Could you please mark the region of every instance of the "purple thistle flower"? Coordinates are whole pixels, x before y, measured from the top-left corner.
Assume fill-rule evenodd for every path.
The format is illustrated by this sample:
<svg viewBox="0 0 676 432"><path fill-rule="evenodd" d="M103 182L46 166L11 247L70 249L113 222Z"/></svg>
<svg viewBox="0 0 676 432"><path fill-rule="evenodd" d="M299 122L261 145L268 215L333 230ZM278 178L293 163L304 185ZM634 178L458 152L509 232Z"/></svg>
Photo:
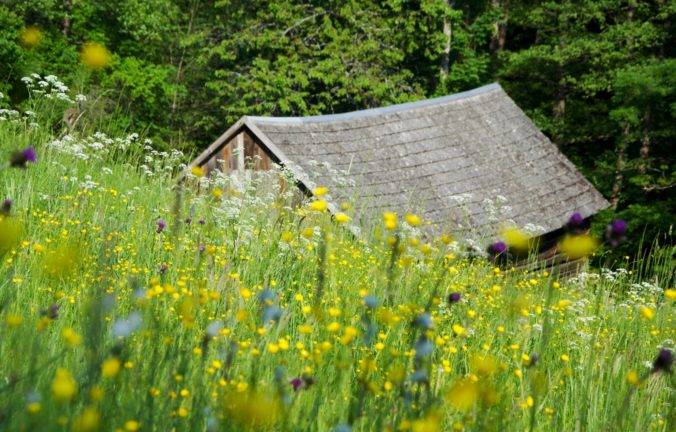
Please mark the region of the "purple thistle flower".
<svg viewBox="0 0 676 432"><path fill-rule="evenodd" d="M205 225L206 221L204 219L200 219L198 222L199 225Z"/></svg>
<svg viewBox="0 0 676 432"><path fill-rule="evenodd" d="M199 252L204 252L206 248L206 246L204 245L199 245Z"/></svg>
<svg viewBox="0 0 676 432"><path fill-rule="evenodd" d="M162 264L160 268L160 273L164 273L168 270L168 266L166 264Z"/></svg>
<svg viewBox="0 0 676 432"><path fill-rule="evenodd" d="M488 247L488 251L491 256L496 256L505 253L507 249L507 245L503 241L499 241L492 244Z"/></svg>
<svg viewBox="0 0 676 432"><path fill-rule="evenodd" d="M461 297L461 293L457 292L455 292L448 295L448 303L452 304L457 302L460 301Z"/></svg>
<svg viewBox="0 0 676 432"><path fill-rule="evenodd" d="M628 226L624 220L620 219L616 219L606 226L606 239L611 247L615 248L621 243L626 240L626 234Z"/></svg>
<svg viewBox="0 0 676 432"><path fill-rule="evenodd" d="M291 380L290 379L290 383L293 387L294 391L298 391L302 386L303 385L303 381L302 378L298 377Z"/></svg>
<svg viewBox="0 0 676 432"><path fill-rule="evenodd" d="M662 348L653 363L653 368L652 372L656 373L660 371L663 371L667 373L671 373L671 367L673 363L673 353L668 349Z"/></svg>
<svg viewBox="0 0 676 432"><path fill-rule="evenodd" d="M580 234L590 227L589 226L583 215L579 212L575 212L571 214L571 215L568 221L565 226L567 230L572 232L575 234Z"/></svg>
<svg viewBox="0 0 676 432"><path fill-rule="evenodd" d="M612 221L610 225L612 230L613 234L617 235L621 235L625 234L627 229L627 225L625 221L621 219L617 219Z"/></svg>
<svg viewBox="0 0 676 432"><path fill-rule="evenodd" d="M11 199L5 199L2 205L2 207L0 207L0 214L5 215L9 215L10 213L13 202Z"/></svg>
<svg viewBox="0 0 676 432"><path fill-rule="evenodd" d="M584 218L581 213L577 212L575 212L571 214L571 215L568 222L568 225L572 227L576 227L580 226L583 222Z"/></svg>
<svg viewBox="0 0 676 432"><path fill-rule="evenodd" d="M185 224L187 225L190 225L192 222L192 218L188 218L185 220Z"/></svg>
<svg viewBox="0 0 676 432"><path fill-rule="evenodd" d="M289 383L293 386L294 392L302 389L307 389L312 386L315 382L315 378L307 375L303 375L302 377L297 377L290 380Z"/></svg>
<svg viewBox="0 0 676 432"><path fill-rule="evenodd" d="M166 226L166 224L164 221L160 220L157 223L157 229L156 231L158 234L162 232Z"/></svg>
<svg viewBox="0 0 676 432"><path fill-rule="evenodd" d="M15 167L25 169L28 162L34 163L37 162L37 156L34 148L32 146L20 151L18 151L12 154L10 158L10 167Z"/></svg>

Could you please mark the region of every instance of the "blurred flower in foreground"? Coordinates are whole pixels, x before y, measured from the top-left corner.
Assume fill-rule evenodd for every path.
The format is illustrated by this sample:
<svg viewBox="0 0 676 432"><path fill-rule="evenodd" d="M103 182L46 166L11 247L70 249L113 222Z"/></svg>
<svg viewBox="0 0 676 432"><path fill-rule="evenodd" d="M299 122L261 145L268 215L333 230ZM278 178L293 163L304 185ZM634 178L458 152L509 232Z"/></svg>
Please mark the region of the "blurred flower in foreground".
<svg viewBox="0 0 676 432"><path fill-rule="evenodd" d="M5 199L3 202L2 206L0 208L0 215L7 216L10 214L13 201L10 199Z"/></svg>
<svg viewBox="0 0 676 432"><path fill-rule="evenodd" d="M56 250L52 251L45 256L42 261L43 268L47 275L54 277L63 277L73 273L81 262L80 248L72 244L64 244L59 246Z"/></svg>
<svg viewBox="0 0 676 432"><path fill-rule="evenodd" d="M10 158L10 162L9 163L10 167L15 167L24 169L27 168L27 162L35 163L37 160L37 156L35 150L31 145L25 149L21 151L14 152Z"/></svg>
<svg viewBox="0 0 676 432"><path fill-rule="evenodd" d="M112 331L113 337L128 337L141 326L143 321L140 312L134 311L126 319L122 319L115 322L112 327Z"/></svg>
<svg viewBox="0 0 676 432"><path fill-rule="evenodd" d="M19 222L13 218L2 215L0 215L0 255L1 255L8 251L18 243L21 236L22 228Z"/></svg>
<svg viewBox="0 0 676 432"><path fill-rule="evenodd" d="M586 234L582 235L566 235L559 244L559 250L570 259L579 259L591 255L596 249L598 245L598 241L590 235Z"/></svg>
<svg viewBox="0 0 676 432"><path fill-rule="evenodd" d="M611 247L615 248L621 243L625 241L626 239L627 224L624 220L620 219L616 219L606 226L606 239Z"/></svg>
<svg viewBox="0 0 676 432"><path fill-rule="evenodd" d="M671 373L671 367L673 364L673 355L672 351L666 348L662 348L653 363L653 367L652 372L655 373L662 371L667 373Z"/></svg>
<svg viewBox="0 0 676 432"><path fill-rule="evenodd" d="M478 384L468 379L456 382L451 389L447 396L448 402L455 408L461 411L467 411L473 407L478 402L480 393Z"/></svg>
<svg viewBox="0 0 676 432"><path fill-rule="evenodd" d="M254 427L259 427L272 424L276 421L280 414L280 404L277 398L253 392L242 395L241 393L233 394L229 394L224 398L223 407L229 418L243 426Z"/></svg>
<svg viewBox="0 0 676 432"><path fill-rule="evenodd" d="M523 253L528 251L531 245L530 237L522 230L518 228L514 227L508 227L501 230L501 235L504 239L506 244L510 249L520 253Z"/></svg>
<svg viewBox="0 0 676 432"><path fill-rule="evenodd" d="M82 64L87 68L93 70L100 70L109 66L112 60L112 56L109 50L102 44L95 42L89 42L84 45L82 49L80 59Z"/></svg>
<svg viewBox="0 0 676 432"><path fill-rule="evenodd" d="M74 397L77 391L77 385L75 380L67 370L63 368L59 368L56 372L55 377L52 383L52 392L53 398L57 401L69 401Z"/></svg>
<svg viewBox="0 0 676 432"><path fill-rule="evenodd" d="M74 419L73 424L73 432L86 432L95 431L100 429L101 421L101 416L97 409L93 407L86 407L81 414Z"/></svg>
<svg viewBox="0 0 676 432"><path fill-rule="evenodd" d="M25 48L30 49L34 47L40 43L43 37L41 30L35 26L27 26L20 35L19 40L20 44Z"/></svg>

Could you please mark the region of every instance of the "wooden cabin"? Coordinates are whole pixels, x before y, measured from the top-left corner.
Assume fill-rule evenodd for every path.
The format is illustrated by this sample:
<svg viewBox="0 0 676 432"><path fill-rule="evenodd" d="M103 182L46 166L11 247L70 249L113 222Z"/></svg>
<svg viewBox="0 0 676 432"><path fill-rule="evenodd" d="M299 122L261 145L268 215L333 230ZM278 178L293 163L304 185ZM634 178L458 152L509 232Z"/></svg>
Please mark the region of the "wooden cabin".
<svg viewBox="0 0 676 432"><path fill-rule="evenodd" d="M433 223L438 231L485 233L488 240L496 228L486 211L484 200L503 196L510 209L504 216L518 225L533 224L544 228L543 244L554 245L571 213L577 211L589 217L610 205L604 198L510 98L499 84L495 83L469 91L433 99L347 113L304 117L244 117L231 127L192 162L191 166L200 166L206 171L220 170L226 173L244 169L267 170L274 164L281 164L292 170L298 180L298 185L307 195L317 184L329 187L334 201L347 199L356 206L356 219L379 218L383 211L414 212ZM314 183L309 174L316 172L316 163L329 166L351 181L346 185L332 175L320 172ZM457 204L459 195L467 200L464 206ZM541 252L555 258L551 248Z"/></svg>

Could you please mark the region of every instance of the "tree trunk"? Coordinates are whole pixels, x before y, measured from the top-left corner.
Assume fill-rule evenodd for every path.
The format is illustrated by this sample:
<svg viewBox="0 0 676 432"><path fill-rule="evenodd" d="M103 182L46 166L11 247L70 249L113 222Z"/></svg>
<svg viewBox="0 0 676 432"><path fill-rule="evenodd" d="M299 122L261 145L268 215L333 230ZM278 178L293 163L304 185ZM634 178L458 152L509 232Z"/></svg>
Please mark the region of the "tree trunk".
<svg viewBox="0 0 676 432"><path fill-rule="evenodd" d="M450 55L452 36L452 31L451 24L448 17L445 15L443 20L443 24L444 46L441 58L441 63L440 72L442 84L448 77L450 61ZM453 7L454 0L444 0L447 7L447 9Z"/></svg>
<svg viewBox="0 0 676 432"><path fill-rule="evenodd" d="M639 174L644 175L647 171L647 161L650 151L650 136L649 132L650 122L650 111L647 107L643 116L642 127L642 133L641 146L639 154L640 158L640 161L638 169Z"/></svg>
<svg viewBox="0 0 676 432"><path fill-rule="evenodd" d="M628 138L630 127L628 122L623 125L622 135L617 152L617 158L616 163L615 176L611 191L611 197L610 202L613 210L617 210L621 197L621 193L623 182L623 174L626 163L626 155Z"/></svg>
<svg viewBox="0 0 676 432"><path fill-rule="evenodd" d="M72 0L65 0L63 3L64 11L64 15L62 23L62 32L64 36L68 37L70 31L71 23L71 19L70 14L72 7Z"/></svg>
<svg viewBox="0 0 676 432"><path fill-rule="evenodd" d="M493 22L494 33L489 44L489 48L492 53L496 53L504 49L506 42L506 35L509 16L508 8L509 4L509 1L502 2L499 0L495 0L491 2L491 8L495 9L502 8L503 10L503 16L501 20L497 20Z"/></svg>
<svg viewBox="0 0 676 432"><path fill-rule="evenodd" d="M187 48L185 45L182 50L176 72L175 83L179 85L182 78L184 63ZM191 6L190 15L186 36L191 36L193 29L193 24L195 16L196 15L199 1L195 1ZM178 88L174 93L172 99L171 115L174 116L178 107Z"/></svg>

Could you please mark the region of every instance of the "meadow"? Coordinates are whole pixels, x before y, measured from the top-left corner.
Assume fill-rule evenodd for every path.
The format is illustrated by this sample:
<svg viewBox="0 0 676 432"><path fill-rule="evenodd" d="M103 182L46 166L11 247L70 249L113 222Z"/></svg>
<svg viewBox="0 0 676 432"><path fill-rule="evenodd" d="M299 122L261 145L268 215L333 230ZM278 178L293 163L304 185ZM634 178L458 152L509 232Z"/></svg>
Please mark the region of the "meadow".
<svg viewBox="0 0 676 432"><path fill-rule="evenodd" d="M518 270L485 257L467 255L461 236L427 237L430 227L414 214L390 213L357 235L350 228L353 203L344 203L342 212L333 216L325 209L332 192L321 188L301 201L283 169L251 176L205 178L195 169L184 183L177 181L189 158L177 151L160 152L138 134L112 138L102 133L69 133L53 126L65 108L81 101L54 77L32 76L25 81L31 90L30 111L0 110L0 179L4 201L0 213L0 430L80 431L197 430L436 431L446 430L669 431L676 426L676 389L672 367L676 335L673 249L655 247L650 255L605 262L611 269L590 267L574 278L560 279L555 272ZM587 238L571 237L583 253L605 254L603 247L592 252Z"/></svg>

